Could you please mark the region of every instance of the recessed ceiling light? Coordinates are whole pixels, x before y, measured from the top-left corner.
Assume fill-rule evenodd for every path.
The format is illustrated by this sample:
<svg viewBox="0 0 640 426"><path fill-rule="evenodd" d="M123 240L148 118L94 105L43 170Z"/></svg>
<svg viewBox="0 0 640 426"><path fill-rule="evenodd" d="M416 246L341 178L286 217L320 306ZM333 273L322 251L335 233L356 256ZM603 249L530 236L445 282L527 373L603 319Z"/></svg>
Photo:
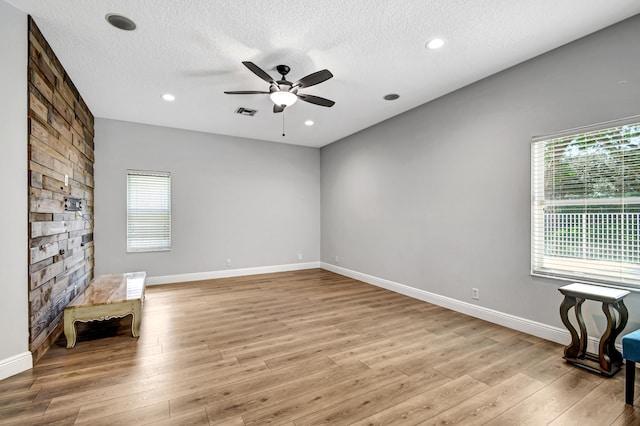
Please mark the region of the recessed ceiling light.
<svg viewBox="0 0 640 426"><path fill-rule="evenodd" d="M175 96L174 95L169 93L166 93L162 95L162 99L163 99L168 102L171 102L175 100Z"/></svg>
<svg viewBox="0 0 640 426"><path fill-rule="evenodd" d="M382 98L389 101L398 99L400 96L398 94L392 93L393 94L387 94Z"/></svg>
<svg viewBox="0 0 640 426"><path fill-rule="evenodd" d="M307 120L303 123L307 126L312 126L314 125L314 121L310 120Z"/></svg>
<svg viewBox="0 0 640 426"><path fill-rule="evenodd" d="M106 15L105 18L111 25L119 29L127 31L131 31L136 29L136 24L130 19L122 15L112 13Z"/></svg>
<svg viewBox="0 0 640 426"><path fill-rule="evenodd" d="M427 42L426 45L427 48L432 50L441 48L444 45L445 41L439 38L435 38Z"/></svg>

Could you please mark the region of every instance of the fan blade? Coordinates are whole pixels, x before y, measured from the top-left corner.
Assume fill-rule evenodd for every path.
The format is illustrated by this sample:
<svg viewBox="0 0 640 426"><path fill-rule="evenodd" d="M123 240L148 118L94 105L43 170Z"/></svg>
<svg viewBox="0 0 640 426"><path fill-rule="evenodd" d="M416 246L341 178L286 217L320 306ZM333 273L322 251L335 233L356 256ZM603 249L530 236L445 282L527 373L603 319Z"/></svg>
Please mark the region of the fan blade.
<svg viewBox="0 0 640 426"><path fill-rule="evenodd" d="M285 105L274 105L273 112L276 113L280 113L284 111L285 107Z"/></svg>
<svg viewBox="0 0 640 426"><path fill-rule="evenodd" d="M334 101L320 97L312 95L302 94L297 94L298 98L306 102L307 102L318 105L328 107L332 107L335 103Z"/></svg>
<svg viewBox="0 0 640 426"><path fill-rule="evenodd" d="M223 93L228 94L268 94L271 92L259 91L226 91Z"/></svg>
<svg viewBox="0 0 640 426"><path fill-rule="evenodd" d="M253 63L248 61L243 61L242 63L250 70L259 77L265 81L272 84L275 84L275 80L272 77L259 67Z"/></svg>
<svg viewBox="0 0 640 426"><path fill-rule="evenodd" d="M333 77L333 74L329 70L325 69L320 71L313 73L302 78L295 83L294 83L292 87L299 87L303 88L312 86L323 82Z"/></svg>

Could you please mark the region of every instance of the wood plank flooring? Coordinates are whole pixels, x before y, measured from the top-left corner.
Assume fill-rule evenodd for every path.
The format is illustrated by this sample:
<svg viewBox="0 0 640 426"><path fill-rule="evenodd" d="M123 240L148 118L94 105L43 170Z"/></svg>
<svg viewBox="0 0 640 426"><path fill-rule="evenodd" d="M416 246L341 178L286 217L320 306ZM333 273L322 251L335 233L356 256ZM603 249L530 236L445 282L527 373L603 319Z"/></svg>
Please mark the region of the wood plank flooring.
<svg viewBox="0 0 640 426"><path fill-rule="evenodd" d="M81 326L76 347L67 350L62 336L32 370L0 381L0 424L29 425L290 425L562 425L640 425L640 409L624 405L624 371L609 380L563 363L562 346L321 270L310 270L152 287L147 290L140 339L130 337L130 319Z"/></svg>

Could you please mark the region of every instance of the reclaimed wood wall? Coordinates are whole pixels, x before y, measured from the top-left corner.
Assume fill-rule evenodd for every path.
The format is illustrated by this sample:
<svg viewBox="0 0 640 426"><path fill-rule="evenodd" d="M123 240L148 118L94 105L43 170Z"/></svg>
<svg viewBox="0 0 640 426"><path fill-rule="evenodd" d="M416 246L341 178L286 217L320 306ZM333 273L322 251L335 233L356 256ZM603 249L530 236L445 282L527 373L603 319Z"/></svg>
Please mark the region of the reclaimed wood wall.
<svg viewBox="0 0 640 426"><path fill-rule="evenodd" d="M28 87L29 99L28 122L29 144L29 264L30 348L35 360L39 359L60 335L64 308L73 297L84 289L93 277L94 261L93 235L94 141L93 116L49 45L30 16L29 21L29 44ZM85 206L81 214L65 211L64 201L67 196L83 199ZM69 182L65 186L65 175Z"/></svg>

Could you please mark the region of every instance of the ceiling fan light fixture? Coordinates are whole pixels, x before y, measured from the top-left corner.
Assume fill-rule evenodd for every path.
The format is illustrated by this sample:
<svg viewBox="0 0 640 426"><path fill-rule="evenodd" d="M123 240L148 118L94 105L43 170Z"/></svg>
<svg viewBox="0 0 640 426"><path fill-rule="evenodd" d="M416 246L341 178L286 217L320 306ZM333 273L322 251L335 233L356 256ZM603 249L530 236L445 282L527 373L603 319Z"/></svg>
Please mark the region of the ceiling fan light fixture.
<svg viewBox="0 0 640 426"><path fill-rule="evenodd" d="M297 100L297 96L293 93L285 91L275 91L270 94L270 98L274 104L280 106L284 105L285 106L290 106L294 104Z"/></svg>

